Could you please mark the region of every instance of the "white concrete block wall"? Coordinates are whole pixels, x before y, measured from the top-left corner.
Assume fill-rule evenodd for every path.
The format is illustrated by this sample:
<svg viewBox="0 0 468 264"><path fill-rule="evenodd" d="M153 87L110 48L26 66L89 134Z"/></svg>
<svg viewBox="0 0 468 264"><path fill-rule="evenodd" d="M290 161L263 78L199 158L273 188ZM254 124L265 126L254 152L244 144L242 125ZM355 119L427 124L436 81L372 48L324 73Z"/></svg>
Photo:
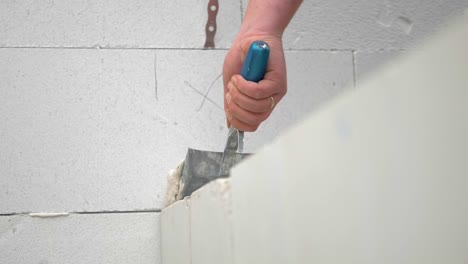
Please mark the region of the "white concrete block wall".
<svg viewBox="0 0 468 264"><path fill-rule="evenodd" d="M53 49L0 49L0 74L2 81L2 95L0 99L0 119L2 134L0 158L0 183L4 191L0 193L0 208L3 213L58 211L82 211L127 210L131 208L148 209L158 208L158 193L154 191L163 184L164 178L155 176L155 172L159 171L164 161L158 161L158 151L163 152L170 147L165 143L167 120L157 113L155 96L154 51L135 50Z"/></svg>
<svg viewBox="0 0 468 264"><path fill-rule="evenodd" d="M222 108L221 79L213 82L220 73L223 57L241 22L242 10L247 6L245 1L220 1L215 50L201 50L204 42L207 1L70 1L0 1L0 149L0 218L21 213L38 212L96 212L88 218L99 217L110 211L145 211L157 215L161 209L167 171L177 165L189 147L219 151L224 143L225 132ZM383 1L344 3L337 1L305 1L285 35L286 58L288 63L289 92L272 116L257 132L246 136L246 151L255 152L305 115L349 87L374 66L383 61L374 52L385 54L389 50L406 50L410 44L432 32L448 18L462 13L468 4L464 0L438 1ZM400 22L410 20L413 24L411 32L405 33ZM152 247L157 248L160 242L152 241ZM0 258L7 253L0 250Z"/></svg>
<svg viewBox="0 0 468 264"><path fill-rule="evenodd" d="M191 261L192 264L211 264L224 263L229 264L234 263L232 231L231 227L231 216L232 212L231 205L231 183L229 179L219 179L208 184L203 188L195 192L191 195L190 210Z"/></svg>
<svg viewBox="0 0 468 264"><path fill-rule="evenodd" d="M468 169L468 122L468 89L468 55L465 51L468 40L468 16L463 23L425 47L423 51L405 56L400 62L389 65L361 83L357 89L331 102L282 135L274 142L262 148L260 152L234 168L230 179L212 182L193 194L189 210L183 210L191 219L190 227L192 262L204 251L214 248L213 253L201 263L460 263L465 263L468 258L468 208L466 204L468 183L466 176ZM175 206L163 210L162 237L180 234L165 228L165 216L179 212ZM231 245L230 251L233 257L227 260L218 254L226 244ZM178 252L179 247L163 247L163 251ZM194 235L205 234L205 240L194 239Z"/></svg>
<svg viewBox="0 0 468 264"><path fill-rule="evenodd" d="M159 239L160 241L159 215L154 213L115 213L113 214L74 214L63 216L45 218L26 215L0 216L0 255L2 263L71 263L159 263L160 254Z"/></svg>
<svg viewBox="0 0 468 264"><path fill-rule="evenodd" d="M162 262L178 264L187 263L199 264L233 263L234 259L232 219L232 214L231 179L219 179L209 183L202 188L194 192L191 196L179 201L164 209L161 215L161 232Z"/></svg>
<svg viewBox="0 0 468 264"><path fill-rule="evenodd" d="M181 264L191 264L192 250L190 208L190 199L188 198L171 205L165 214L161 214L161 230L166 230L166 232L161 234L161 259L162 263Z"/></svg>
<svg viewBox="0 0 468 264"><path fill-rule="evenodd" d="M172 1L152 1L144 0L136 1L128 0L115 2L111 0L89 1L83 1L77 2L72 0L60 1L1 1L0 6L0 47L92 47L115 48L202 48L205 41L205 26L207 19L207 0L186 1L182 0ZM223 0L220 4L217 22L217 32L215 40L217 47L228 48L239 27L241 19L240 10L240 2Z"/></svg>
<svg viewBox="0 0 468 264"><path fill-rule="evenodd" d="M3 125L0 158L5 162L0 171L4 176L0 181L7 191L0 193L3 202L0 206L4 213L50 211L154 210L161 208L166 173L184 157L188 147L210 150L221 150L225 139L224 114L222 108L222 82L219 72L212 71L223 62L225 51L172 51L75 49L71 50L39 49L0 49L0 58L6 63L1 66L1 74L5 83L4 96L0 98L1 120ZM254 151L319 104L331 98L353 81L352 56L349 52L326 53L309 51L301 52L289 51L287 55L288 63L298 66L290 70L290 94L276 110L278 114L273 117L257 133L248 135L245 150ZM310 69L318 74L302 80Z"/></svg>

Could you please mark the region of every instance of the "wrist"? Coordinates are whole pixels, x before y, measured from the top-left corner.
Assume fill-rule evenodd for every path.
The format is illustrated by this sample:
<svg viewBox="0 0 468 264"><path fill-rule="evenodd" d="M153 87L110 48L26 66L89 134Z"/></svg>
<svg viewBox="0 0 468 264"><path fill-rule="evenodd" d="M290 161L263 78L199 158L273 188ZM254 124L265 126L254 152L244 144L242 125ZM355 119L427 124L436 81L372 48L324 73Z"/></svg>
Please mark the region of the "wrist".
<svg viewBox="0 0 468 264"><path fill-rule="evenodd" d="M271 36L274 37L281 39L283 35L285 28L277 25L274 23L270 23L270 21L260 21L262 22L245 20L242 24L242 25L239 31L238 35L246 36L257 35Z"/></svg>
<svg viewBox="0 0 468 264"><path fill-rule="evenodd" d="M240 31L241 34L249 34L253 31L253 34L260 34L274 36L281 39L284 32L290 21L302 2L302 0L250 0L247 7Z"/></svg>
<svg viewBox="0 0 468 264"><path fill-rule="evenodd" d="M282 50L282 41L281 37L279 37L273 34L261 31L253 30L251 31L243 32L239 32L234 42L233 41L233 45L239 48L245 53L243 56L245 56L249 48L252 43L253 42L258 40L265 41L270 47L270 49L274 49L281 48Z"/></svg>

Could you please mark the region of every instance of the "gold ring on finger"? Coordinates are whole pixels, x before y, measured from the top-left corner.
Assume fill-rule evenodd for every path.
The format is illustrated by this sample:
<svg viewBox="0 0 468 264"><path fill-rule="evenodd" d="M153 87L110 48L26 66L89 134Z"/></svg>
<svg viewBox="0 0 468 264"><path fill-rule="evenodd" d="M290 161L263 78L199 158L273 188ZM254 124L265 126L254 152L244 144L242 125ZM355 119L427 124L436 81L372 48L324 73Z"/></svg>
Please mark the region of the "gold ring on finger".
<svg viewBox="0 0 468 264"><path fill-rule="evenodd" d="M271 101L270 105L270 109L273 109L275 106L275 101L273 97L273 96L268 97L270 98L270 103Z"/></svg>

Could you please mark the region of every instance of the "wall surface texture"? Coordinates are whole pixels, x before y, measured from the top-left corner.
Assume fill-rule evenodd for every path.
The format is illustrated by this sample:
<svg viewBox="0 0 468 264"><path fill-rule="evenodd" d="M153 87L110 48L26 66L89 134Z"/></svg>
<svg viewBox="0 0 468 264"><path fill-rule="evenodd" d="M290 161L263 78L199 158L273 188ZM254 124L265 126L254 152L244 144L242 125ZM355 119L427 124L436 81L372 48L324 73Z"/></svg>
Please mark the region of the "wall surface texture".
<svg viewBox="0 0 468 264"><path fill-rule="evenodd" d="M159 263L159 222L166 185L166 174L184 158L188 147L210 150L222 150L226 135L222 99L222 81L220 77L224 57L240 25L248 1L220 0L214 49L203 50L208 0L176 1L113 1L109 0L89 1L55 0L21 1L0 1L0 258L12 263L128 263L130 259L140 263ZM466 14L468 6L467 0L357 1L305 1L284 36L288 74L288 94L258 131L246 135L245 146L247 151L255 152L305 116L347 89L351 89L376 67L404 52L418 49L416 44L441 28L453 17ZM34 218L30 213L68 213L68 216Z"/></svg>

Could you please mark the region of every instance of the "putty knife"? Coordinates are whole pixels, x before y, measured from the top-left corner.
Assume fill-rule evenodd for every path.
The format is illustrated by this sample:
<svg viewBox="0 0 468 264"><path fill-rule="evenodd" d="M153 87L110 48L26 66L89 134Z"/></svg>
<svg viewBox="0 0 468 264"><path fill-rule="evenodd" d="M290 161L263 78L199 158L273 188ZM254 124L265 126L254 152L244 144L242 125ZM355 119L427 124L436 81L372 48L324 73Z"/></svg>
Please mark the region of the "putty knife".
<svg viewBox="0 0 468 264"><path fill-rule="evenodd" d="M247 153L242 153L243 147L243 140L244 132L231 127L229 130L228 137L224 152L203 151L189 148L185 159L185 163L183 168L180 182L179 191L177 199L179 200L191 195L193 192L212 180L229 176L229 172L232 167L251 154ZM256 82L262 80L264 76L269 56L269 46L263 41L254 41L250 47L242 68L241 74L246 80Z"/></svg>

